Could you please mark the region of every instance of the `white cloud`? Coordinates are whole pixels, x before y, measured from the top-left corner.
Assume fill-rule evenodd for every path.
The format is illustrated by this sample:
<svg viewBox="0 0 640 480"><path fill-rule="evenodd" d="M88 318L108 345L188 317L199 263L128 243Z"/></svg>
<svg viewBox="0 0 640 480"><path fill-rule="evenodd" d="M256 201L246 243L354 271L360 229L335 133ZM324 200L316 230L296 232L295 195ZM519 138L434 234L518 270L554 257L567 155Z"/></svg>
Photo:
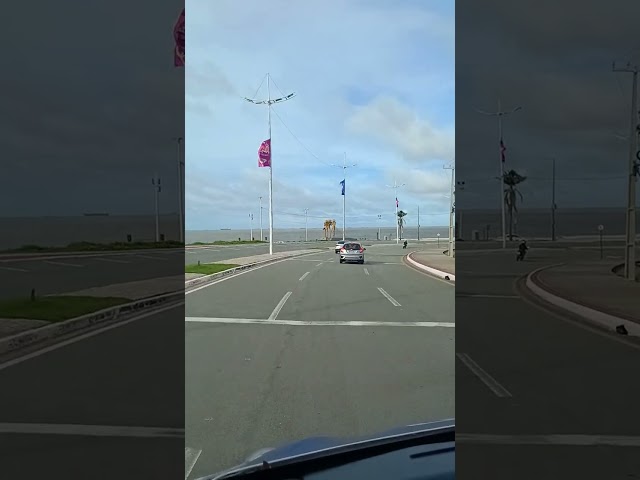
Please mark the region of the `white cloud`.
<svg viewBox="0 0 640 480"><path fill-rule="evenodd" d="M190 2L187 20L189 57L186 88L187 228L245 227L249 210L257 214L259 195L267 206L267 170L257 168L257 147L267 136L267 109L244 102L242 96L252 97L266 72L272 73L271 96L296 92L295 99L273 108L272 125L274 176L274 208L277 226L301 225L304 208L310 208L310 215L341 217L342 209L340 190L341 170L328 165L341 163L345 151L349 162L359 164L347 173L348 216L361 225L375 224L379 212L394 212L393 193L384 188L394 170L410 178L403 201L429 209L446 210L446 205L432 192L447 189L446 177L440 187L436 185L442 173L442 163L453 158L454 88L454 25L453 4L447 0L426 3L337 0L326 9L305 2L257 1L238 2L195 0ZM256 94L257 98L267 98L266 81ZM306 149L310 149L320 160L313 158Z"/></svg>

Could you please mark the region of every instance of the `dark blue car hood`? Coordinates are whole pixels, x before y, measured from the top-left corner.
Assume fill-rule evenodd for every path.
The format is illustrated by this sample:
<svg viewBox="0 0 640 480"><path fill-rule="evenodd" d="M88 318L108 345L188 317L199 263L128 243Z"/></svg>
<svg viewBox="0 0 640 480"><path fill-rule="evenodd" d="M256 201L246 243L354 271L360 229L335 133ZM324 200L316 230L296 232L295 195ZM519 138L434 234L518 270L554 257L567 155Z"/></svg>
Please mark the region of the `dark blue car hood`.
<svg viewBox="0 0 640 480"><path fill-rule="evenodd" d="M260 465L264 462L272 462L299 455L310 453L329 448L337 447L356 442L379 439L380 438L447 427L453 427L455 424L454 420L442 420L444 421L422 423L403 426L370 435L354 437L311 437L291 443L285 444L275 448L260 450L249 456L245 462L229 470L207 478L215 478L219 475L241 468Z"/></svg>

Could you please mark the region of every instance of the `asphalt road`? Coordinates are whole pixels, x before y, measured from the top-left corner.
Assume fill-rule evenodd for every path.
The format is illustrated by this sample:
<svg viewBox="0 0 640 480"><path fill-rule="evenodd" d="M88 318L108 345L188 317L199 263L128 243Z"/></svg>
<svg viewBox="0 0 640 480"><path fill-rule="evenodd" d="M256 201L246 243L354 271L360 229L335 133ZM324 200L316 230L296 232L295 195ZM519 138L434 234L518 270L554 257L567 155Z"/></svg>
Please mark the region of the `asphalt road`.
<svg viewBox="0 0 640 480"><path fill-rule="evenodd" d="M192 458L198 458L189 478L194 478L232 466L257 449L318 435L359 435L401 425L454 417L454 286L418 272L402 263L402 255L409 252L394 245L368 247L365 265L339 264L337 255L326 251L253 270L190 293L186 302L185 348L186 444ZM376 322L364 326L357 322Z"/></svg>
<svg viewBox="0 0 640 480"><path fill-rule="evenodd" d="M68 292L113 284L145 280L161 277L181 275L184 271L183 261L184 249L168 249L164 251L156 250L152 252L139 251L116 253L107 252L96 255L58 256L46 255L33 258L16 258L4 257L0 259L0 283L3 287L0 291L0 298L12 298L28 295L33 287L37 293L43 295ZM175 285L178 290L182 285Z"/></svg>
<svg viewBox="0 0 640 480"><path fill-rule="evenodd" d="M182 453L184 446L184 381L183 304L99 334L88 337L15 364L0 360L0 383L2 387L0 398L0 477L27 479L46 478L139 479L143 478L166 479L181 478L184 459Z"/></svg>
<svg viewBox="0 0 640 480"><path fill-rule="evenodd" d="M594 331L556 311L547 311L519 296L515 284L520 276L540 266L600 254L590 250L532 249L526 261L515 263L512 250L502 253L464 253L460 250L457 257L456 316L457 325L456 348L457 442L458 478L529 479L561 479L570 478L593 479L619 479L640 478L640 384L636 380L640 374L640 348L610 334ZM605 439L613 446L583 446L585 442L600 442ZM606 252L614 258L621 252L619 247Z"/></svg>

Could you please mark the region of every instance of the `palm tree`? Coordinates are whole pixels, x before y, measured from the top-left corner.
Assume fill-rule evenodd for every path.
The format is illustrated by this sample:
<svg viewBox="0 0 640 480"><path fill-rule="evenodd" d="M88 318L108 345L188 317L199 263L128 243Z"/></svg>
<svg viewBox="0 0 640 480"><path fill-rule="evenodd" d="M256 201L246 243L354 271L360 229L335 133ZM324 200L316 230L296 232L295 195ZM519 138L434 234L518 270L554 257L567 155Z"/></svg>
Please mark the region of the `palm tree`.
<svg viewBox="0 0 640 480"><path fill-rule="evenodd" d="M400 234L400 239L402 239L403 232L403 228L405 223L405 219L404 218L407 214L407 213L401 210L397 212L398 218L398 222Z"/></svg>
<svg viewBox="0 0 640 480"><path fill-rule="evenodd" d="M503 183L507 186L504 190L504 201L509 213L509 239L513 241L513 236L514 216L518 213L517 204L517 198L520 197L520 200L523 201L523 197L520 191L515 187L525 181L527 177L519 174L513 169L503 173Z"/></svg>

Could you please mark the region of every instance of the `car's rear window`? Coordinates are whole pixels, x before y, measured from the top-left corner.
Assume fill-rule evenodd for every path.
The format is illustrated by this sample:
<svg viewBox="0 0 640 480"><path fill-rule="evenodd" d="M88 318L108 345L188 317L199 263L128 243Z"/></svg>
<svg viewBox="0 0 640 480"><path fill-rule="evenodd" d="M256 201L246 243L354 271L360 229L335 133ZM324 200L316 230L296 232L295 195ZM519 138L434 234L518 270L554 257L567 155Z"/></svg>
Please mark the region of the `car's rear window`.
<svg viewBox="0 0 640 480"><path fill-rule="evenodd" d="M344 248L347 250L360 250L361 248L362 247L358 244L354 243L348 243L350 244L345 244Z"/></svg>

